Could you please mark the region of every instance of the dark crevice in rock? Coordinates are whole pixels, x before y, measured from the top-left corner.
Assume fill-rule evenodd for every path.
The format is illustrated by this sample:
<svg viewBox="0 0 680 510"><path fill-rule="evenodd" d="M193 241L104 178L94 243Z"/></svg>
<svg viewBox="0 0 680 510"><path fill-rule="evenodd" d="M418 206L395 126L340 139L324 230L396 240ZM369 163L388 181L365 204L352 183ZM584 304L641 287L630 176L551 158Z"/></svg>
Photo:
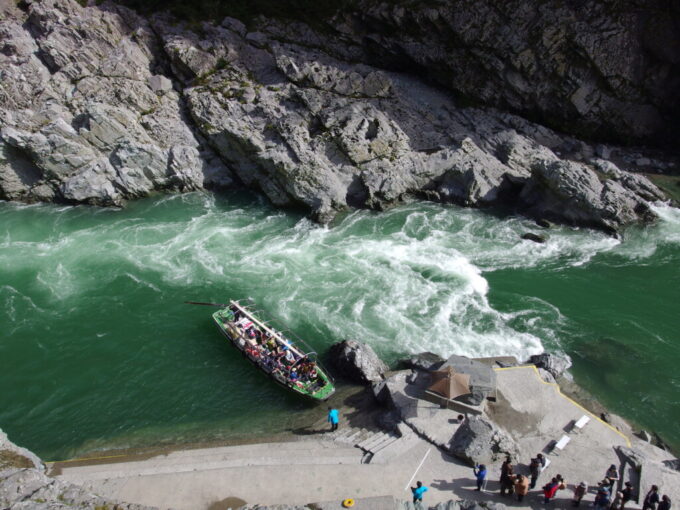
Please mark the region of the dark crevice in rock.
<svg viewBox="0 0 680 510"><path fill-rule="evenodd" d="M346 200L347 205L354 208L365 208L370 197L370 191L363 181L360 175L356 175L347 189Z"/></svg>
<svg viewBox="0 0 680 510"><path fill-rule="evenodd" d="M0 199L6 200L19 199L25 199L31 188L40 182L43 177L43 171L35 165L30 154L24 149L5 144L4 149L5 157L11 170L15 175L19 182L19 189L12 189L16 186L3 185L3 179L0 177Z"/></svg>

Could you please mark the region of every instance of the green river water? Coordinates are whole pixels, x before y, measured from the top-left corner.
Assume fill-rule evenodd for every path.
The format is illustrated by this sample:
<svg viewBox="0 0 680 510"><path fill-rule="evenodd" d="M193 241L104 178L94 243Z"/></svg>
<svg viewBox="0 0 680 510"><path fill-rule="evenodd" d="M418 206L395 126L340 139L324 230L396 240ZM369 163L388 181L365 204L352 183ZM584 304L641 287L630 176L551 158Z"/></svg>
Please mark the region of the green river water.
<svg viewBox="0 0 680 510"><path fill-rule="evenodd" d="M244 361L219 334L210 319L212 308L184 305L184 300L215 301L249 297L322 353L335 341L350 337L367 342L390 363L407 354L428 350L444 355L514 355L521 358L544 349L564 351L573 358L573 378L614 411L660 434L677 448L680 444L680 383L677 366L680 361L680 211L663 206L655 207L662 219L655 227L628 230L624 243L592 231L559 227L551 230L549 242L541 245L518 239L523 232L539 230L526 218L500 218L486 212L417 202L383 213L355 212L338 219L330 229L317 226L295 213L275 210L260 197L241 192L220 196L203 193L157 197L132 203L124 210L0 203L0 425L15 442L50 460L77 457L104 449L227 439L246 435L275 433L303 423L310 406L273 384Z"/></svg>

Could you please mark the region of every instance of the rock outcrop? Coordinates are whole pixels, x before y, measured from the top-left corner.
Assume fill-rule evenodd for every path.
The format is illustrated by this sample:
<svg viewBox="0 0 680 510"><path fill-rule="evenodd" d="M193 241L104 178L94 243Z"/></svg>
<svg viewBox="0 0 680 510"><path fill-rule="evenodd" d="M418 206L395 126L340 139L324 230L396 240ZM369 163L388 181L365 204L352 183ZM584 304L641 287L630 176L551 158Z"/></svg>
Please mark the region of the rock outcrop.
<svg viewBox="0 0 680 510"><path fill-rule="evenodd" d="M23 2L27 12L14 8L13 16L4 17L0 23L0 39L3 45L0 54L0 199L120 205L127 199L145 196L155 190L186 191L233 183L231 174L188 121L185 103L166 74L165 58L148 22L128 9L110 4L96 8L83 8L75 2L64 0Z"/></svg>
<svg viewBox="0 0 680 510"><path fill-rule="evenodd" d="M569 58L585 53L592 59L612 50L611 41L628 40L629 18L611 20L612 35L600 49L590 28L607 13L600 9L581 27L588 36L579 40L567 6L552 15L518 0L498 11L488 2L427 8L417 3L412 11L380 3L334 20L337 38L322 34L305 25L260 19L252 31L232 17L193 30L159 15L148 20L123 7L108 2L83 8L73 0L29 0L4 8L8 14L0 23L0 199L113 205L160 190L183 191L240 184L260 190L277 206L301 206L320 222L329 222L338 211L356 207L381 209L413 196L477 207L506 203L535 217L616 232L629 223L653 219L647 203L664 196L647 178L624 170L626 149L591 145L494 108L464 107L447 93L426 85L421 79L394 71L391 59L404 57L451 89L473 97L469 89L477 91L481 102L519 111L533 111L548 119L552 110L577 117L574 126L615 125L644 137L666 121L658 107L661 100L676 101L659 83L674 83L675 73L663 62L653 69L655 87L635 82L620 66L600 82L591 76L606 63ZM543 19L550 21L537 43L499 34L500 12L514 12L523 5L538 27ZM502 46L493 58L475 51L475 43L486 47L490 35ZM461 19L484 20L485 29L459 26ZM667 163L647 158L645 167L668 168ZM376 34L377 19L396 32ZM521 23L525 16L510 16L511 23ZM560 78L549 81L542 73L556 74ZM565 110L565 100L579 105ZM523 47L522 60L512 52ZM454 47L444 51L446 37ZM416 33L401 29L406 22ZM563 24L570 33L558 32Z"/></svg>
<svg viewBox="0 0 680 510"><path fill-rule="evenodd" d="M534 364L537 368L542 369L551 374L556 380L571 367L572 363L570 359L565 355L560 355L552 353L542 353L537 355L532 355L527 361L527 363Z"/></svg>
<svg viewBox="0 0 680 510"><path fill-rule="evenodd" d="M456 431L450 444L450 452L457 457L468 462L472 465L483 463L487 464L507 455L516 460L520 457L517 445L510 435L482 416L469 416Z"/></svg>
<svg viewBox="0 0 680 510"><path fill-rule="evenodd" d="M329 355L334 366L340 374L354 382L364 384L382 381L383 375L388 369L387 365L380 359L369 345L351 340L344 340L344 341L336 343L331 346Z"/></svg>
<svg viewBox="0 0 680 510"><path fill-rule="evenodd" d="M0 429L0 508L11 510L29 509L34 510L68 510L76 507L86 510L100 510L106 508L121 510L150 510L154 507L110 501L73 484L46 476L43 463L33 453L10 442L6 435Z"/></svg>
<svg viewBox="0 0 680 510"><path fill-rule="evenodd" d="M399 361L401 365L407 368L412 368L426 371L437 370L445 361L445 359L438 355L430 352L425 352L412 355L407 358Z"/></svg>

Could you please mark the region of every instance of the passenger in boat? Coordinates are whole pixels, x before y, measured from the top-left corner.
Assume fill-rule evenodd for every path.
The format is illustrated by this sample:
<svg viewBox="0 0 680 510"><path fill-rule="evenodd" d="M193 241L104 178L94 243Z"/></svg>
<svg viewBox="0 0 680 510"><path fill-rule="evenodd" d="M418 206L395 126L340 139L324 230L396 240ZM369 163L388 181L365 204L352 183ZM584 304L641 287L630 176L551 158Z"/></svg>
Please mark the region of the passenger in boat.
<svg viewBox="0 0 680 510"><path fill-rule="evenodd" d="M288 347L284 345L283 347L284 355L285 360L291 364L295 362L295 357L293 353Z"/></svg>
<svg viewBox="0 0 680 510"><path fill-rule="evenodd" d="M272 372L276 369L273 358L272 358L268 355L262 355L261 357L261 361L262 365L268 372Z"/></svg>
<svg viewBox="0 0 680 510"><path fill-rule="evenodd" d="M249 357L257 359L258 357L259 359L259 353L257 349L253 346L249 344L247 344L245 348L245 351Z"/></svg>
<svg viewBox="0 0 680 510"><path fill-rule="evenodd" d="M244 331L248 329L253 326L253 324L248 318L244 316L234 323Z"/></svg>
<svg viewBox="0 0 680 510"><path fill-rule="evenodd" d="M235 321L240 319L241 317L241 311L235 305L231 305L229 308L229 309L233 314L234 319Z"/></svg>

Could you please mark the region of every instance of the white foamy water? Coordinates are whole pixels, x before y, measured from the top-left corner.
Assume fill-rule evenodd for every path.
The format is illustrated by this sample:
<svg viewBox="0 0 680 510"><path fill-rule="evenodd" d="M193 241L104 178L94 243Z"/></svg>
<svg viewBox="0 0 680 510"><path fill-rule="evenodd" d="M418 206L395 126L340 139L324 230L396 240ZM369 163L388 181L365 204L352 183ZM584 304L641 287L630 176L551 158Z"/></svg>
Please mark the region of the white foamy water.
<svg viewBox="0 0 680 510"><path fill-rule="evenodd" d="M49 291L55 300L68 300L122 277L160 293L159 280L171 286L205 285L222 289L221 299L251 296L262 306L294 327L312 328L332 341L348 337L363 340L384 352L415 352L428 350L443 354L454 352L472 356L507 354L522 358L542 350L544 342L559 344L560 311L539 299L529 299L521 310L505 314L494 309L488 301L489 285L484 272L541 266L548 270L585 264L600 252L613 251L627 258L643 258L658 244L640 235L628 245L598 232L561 227L544 231L525 218L499 219L479 211L419 202L379 214L363 211L353 212L329 228L254 204L225 207L208 194L165 197L135 211L102 213L99 221L72 230L18 240L5 239L3 261L11 271L34 271L36 284ZM654 206L662 225L647 235L676 242L680 239L680 212L665 206ZM548 234L544 244L521 240L519 236L528 231ZM68 209L42 210L35 211L48 216L68 214Z"/></svg>

